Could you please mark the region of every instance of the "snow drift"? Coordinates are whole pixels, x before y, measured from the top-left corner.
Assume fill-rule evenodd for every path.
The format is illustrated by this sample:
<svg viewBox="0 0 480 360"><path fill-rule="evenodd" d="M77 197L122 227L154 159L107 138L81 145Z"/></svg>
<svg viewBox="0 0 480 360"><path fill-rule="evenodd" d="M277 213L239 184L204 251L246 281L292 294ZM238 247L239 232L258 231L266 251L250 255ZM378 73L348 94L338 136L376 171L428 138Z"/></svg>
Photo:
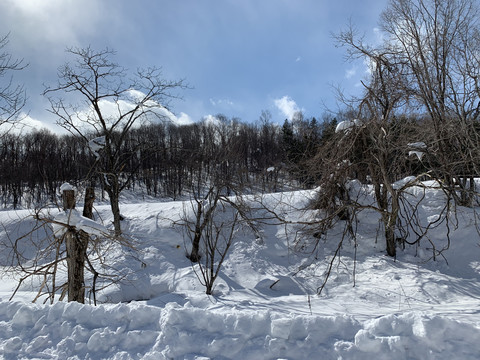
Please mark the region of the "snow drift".
<svg viewBox="0 0 480 360"><path fill-rule="evenodd" d="M265 224L257 238L248 233L237 238L226 260L212 296L206 296L186 256L182 231L171 222L177 220L186 205L181 202L152 202L122 203L125 230L136 243L137 252L117 246L108 254L112 268L126 274L125 280L98 293L99 305L57 302L52 305L33 304L35 282L24 284L13 301L7 301L16 285L14 274L4 273L0 285L0 359L298 359L477 359L480 352L478 341L480 334L480 251L475 209L460 208L457 214L457 225L451 228L451 247L436 261L431 261L430 243L426 241L398 253L397 259L386 257L384 245L378 235L378 216L373 212L362 212L358 218L358 247L355 252L355 243L345 242L322 297L314 293L323 280L324 272L342 232L333 230L328 241L322 241L314 254L292 251L292 236L298 235L294 225ZM266 195L263 201L292 220L311 218L312 212L301 210L311 197L311 191ZM18 222L27 212L0 211L0 239L19 234L29 221ZM433 189L426 192L421 217L435 216L442 195ZM445 242L445 229L437 228L430 236L430 240L441 245ZM111 220L109 206L100 204L98 217L107 225ZM0 253L1 265L6 266L7 252Z"/></svg>
<svg viewBox="0 0 480 360"><path fill-rule="evenodd" d="M300 316L284 315L267 310L206 310L193 307L187 303L183 306L170 302L162 308L136 303L128 304L104 305L97 307L75 303L57 303L52 306L24 304L19 302L0 303L0 331L4 359L56 358L61 359L207 359L316 359L372 359L372 353L375 359L429 359L450 358L477 359L480 329L471 325L436 316L431 316L417 312L410 312L400 315L389 315L361 322L348 315L328 316L304 315Z"/></svg>

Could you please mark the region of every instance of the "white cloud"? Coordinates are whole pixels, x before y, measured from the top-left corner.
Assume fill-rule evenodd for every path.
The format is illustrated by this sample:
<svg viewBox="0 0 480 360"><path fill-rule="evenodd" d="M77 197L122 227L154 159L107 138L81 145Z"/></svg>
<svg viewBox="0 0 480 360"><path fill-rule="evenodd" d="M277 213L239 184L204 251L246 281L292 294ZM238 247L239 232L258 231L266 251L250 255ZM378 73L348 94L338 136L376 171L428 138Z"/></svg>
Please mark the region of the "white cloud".
<svg viewBox="0 0 480 360"><path fill-rule="evenodd" d="M219 120L214 116L210 114L203 117L203 121L208 125L212 125L214 126L219 124Z"/></svg>
<svg viewBox="0 0 480 360"><path fill-rule="evenodd" d="M295 62L299 62L303 59L299 56L298 56L295 61Z"/></svg>
<svg viewBox="0 0 480 360"><path fill-rule="evenodd" d="M49 128L49 127L39 120L33 118L28 115L27 114L23 120L22 119L22 123L26 128L35 129L41 129L43 128L51 130Z"/></svg>
<svg viewBox="0 0 480 360"><path fill-rule="evenodd" d="M142 102L146 95L140 91L131 89L127 93L127 97L115 101L103 99L99 101L99 106L106 124L110 126L116 123L119 117L134 109L138 102ZM154 100L146 100L143 105L143 109L137 112L144 111L143 116L137 119L134 126L140 126L143 124L154 123L160 121L166 121L178 125L185 125L193 123L189 115L183 112L178 117L168 109ZM77 113L75 121L77 128L88 130L91 129L92 122L96 122L97 116L91 106Z"/></svg>
<svg viewBox="0 0 480 360"><path fill-rule="evenodd" d="M351 68L346 70L345 73L345 78L348 79L349 79L356 75L357 71L357 67L355 66L351 67Z"/></svg>
<svg viewBox="0 0 480 360"><path fill-rule="evenodd" d="M31 116L24 114L21 121L14 124L5 123L0 126L0 133L7 132L18 134L24 134L32 131L45 129L53 133L62 134L67 131L60 126L48 124L40 120L31 117ZM155 109L155 114L149 114L152 116L141 119L135 124L138 126L145 123L158 121L159 118L163 121L169 121L174 124L179 125L188 125L194 123L188 114L182 112L177 116L164 107L159 107ZM117 119L121 111L123 113L135 107L133 103L121 100L116 103L112 101L102 100L100 103L101 110L106 119L110 124ZM76 117L75 121L78 128L83 128L87 131L92 129L86 122L87 119L94 119L94 113L91 108L79 112Z"/></svg>
<svg viewBox="0 0 480 360"><path fill-rule="evenodd" d="M373 28L374 38L375 36L375 42L379 44L383 41L385 37L381 30L377 27Z"/></svg>
<svg viewBox="0 0 480 360"><path fill-rule="evenodd" d="M279 99L275 99L274 102L275 106L280 110L282 114L288 118L290 120L292 119L295 114L301 111L302 111L297 105L295 101L288 96L283 96L283 97Z"/></svg>
<svg viewBox="0 0 480 360"><path fill-rule="evenodd" d="M5 123L1 124L0 129L1 133L7 132L17 134L23 134L28 133L35 130L40 130L44 129L53 132L58 132L50 126L39 120L35 119L30 116L26 114L23 114L20 116L21 120L14 123Z"/></svg>
<svg viewBox="0 0 480 360"><path fill-rule="evenodd" d="M176 117L176 123L179 125L188 125L193 123L193 121L189 115L183 112L180 112L180 116Z"/></svg>
<svg viewBox="0 0 480 360"><path fill-rule="evenodd" d="M78 37L82 34L94 34L97 27L102 24L106 13L110 18L114 9L105 10L105 5L100 2L93 0L86 0L79 2L75 1L35 0L24 0L20 1L12 0L6 0L0 6L0 11L9 15L6 20L7 25L12 29L15 34L22 32L25 37L25 41L32 45L38 42L45 46L45 40L51 44L58 43L72 45L78 43ZM16 25L16 22L21 21L21 26Z"/></svg>
<svg viewBox="0 0 480 360"><path fill-rule="evenodd" d="M375 62L373 61L369 58L364 58L363 63L363 64L365 67L365 74L370 75L374 73L376 66Z"/></svg>
<svg viewBox="0 0 480 360"><path fill-rule="evenodd" d="M234 106L234 104L231 100L227 99L218 99L210 98L209 100L212 105L214 106L218 106L229 107Z"/></svg>

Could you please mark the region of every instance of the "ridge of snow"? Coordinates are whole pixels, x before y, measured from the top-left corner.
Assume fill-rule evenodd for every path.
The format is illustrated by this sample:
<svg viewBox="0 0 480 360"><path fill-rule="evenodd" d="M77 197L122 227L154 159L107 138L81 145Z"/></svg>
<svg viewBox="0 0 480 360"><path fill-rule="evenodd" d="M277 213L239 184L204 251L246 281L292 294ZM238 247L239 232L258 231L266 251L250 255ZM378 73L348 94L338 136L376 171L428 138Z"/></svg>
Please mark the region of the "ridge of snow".
<svg viewBox="0 0 480 360"><path fill-rule="evenodd" d="M176 359L180 358L225 359L307 359L318 358L320 353L322 359L350 358L370 360L375 353L375 359L442 359L453 358L476 359L478 355L478 340L480 329L475 326L420 312L409 312L398 315L393 314L366 321L359 321L348 315L322 316L280 314L265 310L234 310L226 311L197 309L188 305L182 306L170 302L163 308L138 303L96 306L57 302L53 305L29 305L19 302L0 302L0 329L4 358L60 358L83 359L89 358L118 359Z"/></svg>

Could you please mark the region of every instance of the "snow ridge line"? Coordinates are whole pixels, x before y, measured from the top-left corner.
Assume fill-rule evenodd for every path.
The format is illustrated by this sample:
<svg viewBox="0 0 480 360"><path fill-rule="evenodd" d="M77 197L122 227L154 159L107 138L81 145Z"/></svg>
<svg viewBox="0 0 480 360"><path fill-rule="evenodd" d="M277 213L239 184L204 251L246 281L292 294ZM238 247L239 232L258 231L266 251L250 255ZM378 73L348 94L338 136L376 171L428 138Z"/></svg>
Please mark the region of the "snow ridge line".
<svg viewBox="0 0 480 360"><path fill-rule="evenodd" d="M461 349L462 359L476 359L478 355L477 340L480 335L480 329L470 324L417 312L385 316L362 323L348 315L330 316L291 316L267 310L240 310L218 311L195 308L188 304L181 306L175 303L169 303L163 308L137 303L94 306L59 302L52 305L27 304L19 302L2 302L0 308L0 355L4 360L41 358L70 359L170 359L203 357L215 359L298 359L317 358L321 352L323 359L336 359L340 358L371 359L373 353L376 359L406 359L455 358Z"/></svg>

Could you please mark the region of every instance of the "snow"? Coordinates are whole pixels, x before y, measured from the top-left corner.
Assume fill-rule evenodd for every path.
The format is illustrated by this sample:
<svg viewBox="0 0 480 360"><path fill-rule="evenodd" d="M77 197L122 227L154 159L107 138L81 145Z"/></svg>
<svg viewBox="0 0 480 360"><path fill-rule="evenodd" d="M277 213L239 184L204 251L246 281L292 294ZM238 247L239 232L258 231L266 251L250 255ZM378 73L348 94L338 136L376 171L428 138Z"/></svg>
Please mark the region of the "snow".
<svg viewBox="0 0 480 360"><path fill-rule="evenodd" d="M190 305L182 306L172 302L162 308L138 303L110 305L95 307L73 303L57 303L51 306L43 305L26 305L19 302L2 303L0 310L0 328L4 358L65 358L82 359L86 358L135 359L192 359L200 357L208 359L315 359L321 354L322 359L352 358L370 360L373 353L376 359L431 359L448 358L477 359L479 327L446 318L414 312L397 315L388 315L362 322L349 315L321 316L282 314L267 310L203 310Z"/></svg>
<svg viewBox="0 0 480 360"><path fill-rule="evenodd" d="M74 189L74 188L71 184L67 183L65 183L60 186L60 192L69 191L75 190Z"/></svg>
<svg viewBox="0 0 480 360"><path fill-rule="evenodd" d="M352 127L359 126L360 124L360 120L356 119L352 120L348 120L342 121L336 125L335 133L337 133L343 131L347 133L351 130Z"/></svg>
<svg viewBox="0 0 480 360"><path fill-rule="evenodd" d="M13 301L8 301L16 284L14 274L3 272L0 284L0 359L255 359L477 359L480 352L480 259L479 235L476 231L476 209L459 208L455 227L452 220L450 248L443 253L448 263L440 256L433 262L431 244L428 240L399 252L396 260L385 256L385 247L378 233L378 214L367 211L358 214L357 250L353 242L345 240L340 257L322 294L316 296L316 289L321 285L326 267L342 235L342 228L334 229L327 241L321 240L316 252L311 253L309 248L293 252L294 242L307 236L294 225L282 225L273 221L263 225L257 235L247 232L239 234L226 259L212 296L206 295L185 255L185 246L181 230L173 223L179 220L185 208L183 202L122 202L121 207L126 219L122 224L125 232L135 243L136 252L120 245L112 246L107 260L115 271L127 274L126 279L98 293L99 306L58 301L52 305L30 302L36 295L34 282L22 286ZM314 191L265 195L261 201L293 221L313 218L316 212L303 210ZM29 211L0 211L0 241L5 243L7 234L14 236L28 229L29 221L19 222ZM421 215L424 220L438 216L438 209L444 198L440 189L411 187L408 192L413 196L418 192L422 196ZM446 244L445 229L439 226L428 237L439 249ZM108 205L97 205L98 218L110 225L112 218ZM73 213L68 223L83 227L81 215ZM8 266L6 252L0 253L1 265ZM352 190L373 189L356 183L351 186ZM55 218L63 222L64 211ZM259 207L257 215L266 215ZM399 186L413 179L405 179Z"/></svg>
<svg viewBox="0 0 480 360"><path fill-rule="evenodd" d="M423 142L417 142L413 143L409 143L408 146L414 150L412 150L409 151L409 156L414 155L419 159L417 160L422 160L425 150L427 147L425 143Z"/></svg>
<svg viewBox="0 0 480 360"><path fill-rule="evenodd" d="M99 152L101 150L105 147L106 143L106 138L105 136L102 136L91 139L88 143L88 146L93 153L96 157L97 161L101 156Z"/></svg>
<svg viewBox="0 0 480 360"><path fill-rule="evenodd" d="M108 229L103 225L83 216L79 211L73 209L67 211L59 212L53 219L53 230L56 235L59 236L66 231L67 227L72 226L78 230L82 230L87 233L91 235L95 235L100 236L105 235L109 233Z"/></svg>

